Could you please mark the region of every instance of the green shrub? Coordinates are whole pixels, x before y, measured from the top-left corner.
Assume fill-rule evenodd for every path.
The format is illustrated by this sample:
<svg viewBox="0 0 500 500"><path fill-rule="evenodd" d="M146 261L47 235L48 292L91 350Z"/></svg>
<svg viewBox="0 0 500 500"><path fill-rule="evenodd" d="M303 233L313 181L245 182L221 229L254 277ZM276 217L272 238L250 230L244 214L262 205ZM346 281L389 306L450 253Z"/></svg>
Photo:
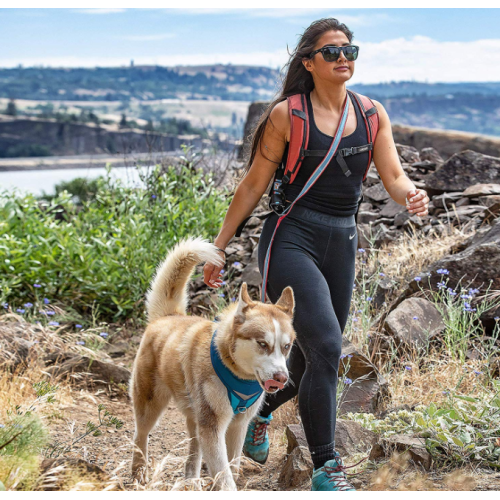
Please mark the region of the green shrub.
<svg viewBox="0 0 500 500"><path fill-rule="evenodd" d="M24 311L35 302L42 305L44 299L70 307L83 314L88 313L97 305L100 319L113 319L142 316L144 296L156 267L173 245L188 235L212 238L217 234L229 203L227 192L215 189L212 176L191 168L189 164L179 168L169 167L164 172L157 166L145 179L146 188L131 188L111 178L109 169L107 177L99 179L95 197L78 209L68 192L64 191L43 206L33 195L20 196L9 192L0 193L0 303L8 303L12 310Z"/></svg>

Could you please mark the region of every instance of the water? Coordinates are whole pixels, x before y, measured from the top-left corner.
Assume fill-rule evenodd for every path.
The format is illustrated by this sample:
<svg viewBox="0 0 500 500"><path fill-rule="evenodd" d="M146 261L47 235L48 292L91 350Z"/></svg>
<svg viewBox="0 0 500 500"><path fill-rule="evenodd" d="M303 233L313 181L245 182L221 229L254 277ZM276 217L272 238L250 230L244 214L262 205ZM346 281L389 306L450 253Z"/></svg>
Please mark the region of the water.
<svg viewBox="0 0 500 500"><path fill-rule="evenodd" d="M61 169L0 172L0 192L4 189L11 190L16 188L22 192L30 192L36 195L40 195L44 193L53 194L55 185L62 181L68 181L78 177L83 177L88 179L92 179L101 175L106 176L106 168L76 168L74 169ZM111 169L111 177L118 178L129 185L142 185L136 167L116 167Z"/></svg>

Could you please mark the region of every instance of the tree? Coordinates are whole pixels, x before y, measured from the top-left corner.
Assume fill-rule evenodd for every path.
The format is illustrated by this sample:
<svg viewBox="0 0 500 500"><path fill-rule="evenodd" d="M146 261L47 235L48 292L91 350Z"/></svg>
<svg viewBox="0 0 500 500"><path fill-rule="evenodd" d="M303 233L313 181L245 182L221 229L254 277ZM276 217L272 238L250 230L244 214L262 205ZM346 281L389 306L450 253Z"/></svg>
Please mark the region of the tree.
<svg viewBox="0 0 500 500"><path fill-rule="evenodd" d="M16 116L17 114L17 108L14 99L10 99L6 109L6 114L12 116Z"/></svg>
<svg viewBox="0 0 500 500"><path fill-rule="evenodd" d="M122 128L127 128L128 126L128 125L125 113L122 113L121 119L119 123L119 127Z"/></svg>

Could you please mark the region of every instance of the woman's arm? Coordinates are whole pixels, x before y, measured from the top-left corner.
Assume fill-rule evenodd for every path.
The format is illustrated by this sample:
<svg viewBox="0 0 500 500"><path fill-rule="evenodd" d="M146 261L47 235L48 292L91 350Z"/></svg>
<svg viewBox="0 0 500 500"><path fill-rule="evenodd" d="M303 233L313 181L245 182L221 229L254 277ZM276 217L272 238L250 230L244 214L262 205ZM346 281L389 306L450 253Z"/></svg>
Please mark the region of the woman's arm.
<svg viewBox="0 0 500 500"><path fill-rule="evenodd" d="M248 172L238 185L223 222L221 229L213 243L219 248L224 249L235 234L238 227L244 219L250 215L257 205L268 186L281 160L290 128L287 100L277 104L272 110L268 121L251 166ZM217 279L222 268L207 263L204 269L204 282L210 286L217 285L223 280Z"/></svg>
<svg viewBox="0 0 500 500"><path fill-rule="evenodd" d="M382 104L375 100L372 100L376 106L379 114L379 128L373 149L373 160L385 188L388 192L393 200L402 205L406 205L410 213L416 213L420 216L426 215L429 199L426 192L421 189L417 189L413 183L406 175L401 165L393 137L391 123L388 115ZM406 200L411 194L413 202L408 204Z"/></svg>

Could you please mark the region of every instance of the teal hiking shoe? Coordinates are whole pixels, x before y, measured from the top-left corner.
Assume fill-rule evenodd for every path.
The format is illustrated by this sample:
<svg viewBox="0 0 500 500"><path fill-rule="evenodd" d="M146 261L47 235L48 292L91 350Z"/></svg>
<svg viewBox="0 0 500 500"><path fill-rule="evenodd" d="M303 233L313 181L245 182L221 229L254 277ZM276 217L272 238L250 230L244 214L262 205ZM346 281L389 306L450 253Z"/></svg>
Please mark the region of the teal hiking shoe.
<svg viewBox="0 0 500 500"><path fill-rule="evenodd" d="M335 458L327 461L323 467L313 470L311 491L356 491L354 487L347 481L345 469L352 466L347 467L343 465L342 460L338 452L335 452Z"/></svg>
<svg viewBox="0 0 500 500"><path fill-rule="evenodd" d="M269 442L267 428L273 418L271 414L266 418L257 415L254 419L252 419L249 425L244 443L243 451L244 455L261 464L265 463L269 454Z"/></svg>

